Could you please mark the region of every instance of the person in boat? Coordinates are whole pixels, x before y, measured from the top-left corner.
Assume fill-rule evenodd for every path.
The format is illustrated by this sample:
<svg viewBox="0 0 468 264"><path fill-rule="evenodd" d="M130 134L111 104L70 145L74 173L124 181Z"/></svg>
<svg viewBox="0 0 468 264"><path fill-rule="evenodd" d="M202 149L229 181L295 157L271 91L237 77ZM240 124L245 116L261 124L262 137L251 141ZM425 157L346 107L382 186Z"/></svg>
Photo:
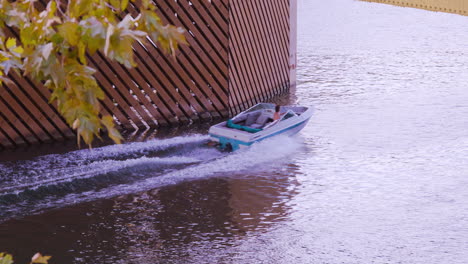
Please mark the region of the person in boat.
<svg viewBox="0 0 468 264"><path fill-rule="evenodd" d="M281 116L280 111L280 105L276 105L275 108L275 113L273 115L273 121L279 120Z"/></svg>

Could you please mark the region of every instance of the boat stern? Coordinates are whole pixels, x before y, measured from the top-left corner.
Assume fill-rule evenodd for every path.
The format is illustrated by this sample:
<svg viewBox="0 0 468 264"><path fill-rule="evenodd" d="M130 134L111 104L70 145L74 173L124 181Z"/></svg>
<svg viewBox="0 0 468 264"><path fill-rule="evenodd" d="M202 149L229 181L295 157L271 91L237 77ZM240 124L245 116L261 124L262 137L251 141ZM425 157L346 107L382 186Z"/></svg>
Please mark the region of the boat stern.
<svg viewBox="0 0 468 264"><path fill-rule="evenodd" d="M217 143L219 148L222 150L230 150L234 151L251 145L252 144L250 141L251 134L247 132L229 128L226 127L226 121L211 127L209 131L210 140Z"/></svg>

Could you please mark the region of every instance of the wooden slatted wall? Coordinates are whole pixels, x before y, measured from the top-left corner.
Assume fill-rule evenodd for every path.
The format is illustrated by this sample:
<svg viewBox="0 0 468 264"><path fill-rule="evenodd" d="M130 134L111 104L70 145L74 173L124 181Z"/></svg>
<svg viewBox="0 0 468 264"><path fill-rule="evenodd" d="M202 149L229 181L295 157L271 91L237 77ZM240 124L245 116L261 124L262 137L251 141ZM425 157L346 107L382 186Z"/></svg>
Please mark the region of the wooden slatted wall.
<svg viewBox="0 0 468 264"><path fill-rule="evenodd" d="M230 46L231 50L229 58L230 72L229 92L230 92L229 100L231 115L235 114L256 103L266 101L287 91L289 87L289 13L290 4L288 0L255 1L249 0L231 0L230 25Z"/></svg>
<svg viewBox="0 0 468 264"><path fill-rule="evenodd" d="M194 0L157 0L158 12L164 22L185 28L187 32L186 36L190 46L181 46L175 59L162 53L153 42L134 46L138 68L128 69L118 63L108 60L100 53L88 57L89 64L98 70L95 76L99 84L106 93L106 98L102 103L102 114L111 114L122 129L133 130L210 120L214 118L226 118L247 108L258 102L265 101L288 90L289 84L289 0L271 0L267 1L245 0L214 0L210 1ZM74 133L66 124L53 105L47 104L50 93L45 87L21 76L11 75L13 83L0 86L0 149L37 143L62 140L75 137ZM129 12L138 12L137 7L133 6Z"/></svg>

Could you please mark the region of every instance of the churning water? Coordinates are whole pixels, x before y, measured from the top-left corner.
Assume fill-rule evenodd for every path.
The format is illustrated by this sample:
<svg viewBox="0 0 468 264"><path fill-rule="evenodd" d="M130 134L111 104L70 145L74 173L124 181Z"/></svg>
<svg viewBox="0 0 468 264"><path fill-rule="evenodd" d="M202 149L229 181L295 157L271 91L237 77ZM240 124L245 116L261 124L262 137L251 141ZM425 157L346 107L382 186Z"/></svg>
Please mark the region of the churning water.
<svg viewBox="0 0 468 264"><path fill-rule="evenodd" d="M168 139L129 143L124 145L114 145L88 150L79 150L65 154L41 156L32 160L4 163L1 168L3 173L1 179L3 184L0 188L0 203L2 207L0 214L4 219L30 214L65 205L149 190L159 187L175 184L185 181L200 179L231 172L239 172L244 170L255 171L261 169L265 164L276 159L295 152L300 146L296 139L287 137L280 137L286 146L280 146L274 142L268 141L246 150L230 153L222 152L207 145L209 136L193 135Z"/></svg>
<svg viewBox="0 0 468 264"><path fill-rule="evenodd" d="M468 263L468 50L467 17L349 0L310 1L299 0L298 87L291 95L297 103L316 107L316 114L298 137L280 139L258 144L249 149L229 154L205 147L206 135L192 135L43 156L16 162L0 162L0 250L14 253L19 263L24 263L37 251L53 255L56 263Z"/></svg>

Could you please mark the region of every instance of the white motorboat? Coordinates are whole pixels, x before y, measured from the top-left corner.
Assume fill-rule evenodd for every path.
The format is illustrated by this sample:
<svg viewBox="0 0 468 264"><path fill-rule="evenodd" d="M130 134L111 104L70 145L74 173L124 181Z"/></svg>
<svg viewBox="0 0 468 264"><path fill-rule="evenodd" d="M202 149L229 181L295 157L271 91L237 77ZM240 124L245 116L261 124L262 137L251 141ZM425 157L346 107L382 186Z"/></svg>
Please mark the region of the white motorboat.
<svg viewBox="0 0 468 264"><path fill-rule="evenodd" d="M209 130L210 140L219 144L220 149L235 150L252 145L253 143L258 142L277 135L286 135L290 136L296 134L306 125L313 113L313 108L300 106L280 106L280 119L276 120L273 119L275 111L275 104L267 103L260 103L228 120L212 126Z"/></svg>

